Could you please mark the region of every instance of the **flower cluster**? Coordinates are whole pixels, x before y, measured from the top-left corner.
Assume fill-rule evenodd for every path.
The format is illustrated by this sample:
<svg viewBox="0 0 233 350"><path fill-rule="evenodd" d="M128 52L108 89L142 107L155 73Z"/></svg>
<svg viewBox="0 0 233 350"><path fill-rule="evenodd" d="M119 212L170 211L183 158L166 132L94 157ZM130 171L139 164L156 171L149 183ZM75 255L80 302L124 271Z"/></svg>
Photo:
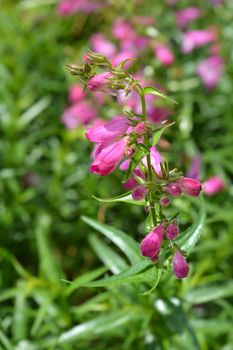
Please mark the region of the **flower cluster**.
<svg viewBox="0 0 233 350"><path fill-rule="evenodd" d="M138 79L134 78L125 68L128 58L116 66L102 54L89 51L83 56L83 65L68 64L69 71L81 80L90 91L100 91L117 96L122 95L127 98L130 94L136 94L141 103L141 110L128 109L125 115L117 115L112 119L87 128L86 138L95 144L93 155L93 160L90 166L90 172L103 176L110 174L120 165L120 170L125 171L124 185L134 201L144 201L150 223L147 227L149 232L141 242L141 254L156 264L160 259L160 253L163 248L168 257L173 255L173 270L176 278L183 278L187 276L189 269L188 265L176 240L179 234L179 229L175 217L166 217L163 208L171 204L173 198L183 194L194 197L199 196L202 186L198 180L186 177L175 168L170 170L167 162L164 162L157 148L158 139L153 136L169 125L166 121L156 125L150 122L147 117L147 95L155 95L167 98L162 92L152 87L143 87Z"/></svg>

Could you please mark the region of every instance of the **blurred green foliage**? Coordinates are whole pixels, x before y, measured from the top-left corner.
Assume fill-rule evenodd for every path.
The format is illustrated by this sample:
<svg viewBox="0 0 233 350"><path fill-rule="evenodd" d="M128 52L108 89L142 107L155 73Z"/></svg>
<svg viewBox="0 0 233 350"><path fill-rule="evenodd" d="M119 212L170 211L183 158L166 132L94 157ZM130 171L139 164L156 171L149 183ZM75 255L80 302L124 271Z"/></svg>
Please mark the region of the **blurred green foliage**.
<svg viewBox="0 0 233 350"><path fill-rule="evenodd" d="M164 2L154 5L154 0L136 7L134 2L116 2L99 16L78 14L66 18L58 17L55 1L16 1L2 0L0 16L0 75L1 79L0 92L1 168L0 173L0 349L8 350L75 349L164 349L197 349L232 350L233 292L232 260L233 230L232 188L233 166L233 102L232 97L233 49L230 41L233 35L233 6L230 1L216 8L202 2L196 2L208 11L202 22L202 27L214 24L219 26L222 51L225 62L224 74L216 90L208 93L194 75L195 65L199 58L196 52L189 59L178 53L179 39L170 10ZM173 42L179 60L175 67L165 71L149 58L145 58L145 64L153 66L155 80L163 83L171 94L179 103L175 112L176 125L165 133L172 145L166 157L186 171L189 165L188 159L200 151L203 159L202 178L219 173L225 180L228 186L221 194L203 200L207 216L203 237L191 255L191 275L184 282L163 278L159 288L149 293L158 278L144 260L137 266L139 253L137 243L143 235L144 213L140 207L121 203L112 205L102 204L93 199L92 195L105 198L122 193L121 178L119 172L104 179L88 174L90 147L83 137L83 130L66 131L59 118L67 104L67 91L73 80L65 70L65 64L74 58L78 59L88 46L88 38L94 32L108 29L115 17L123 12L128 16L142 14L155 16L161 31ZM193 221L199 223L201 212L200 203L182 198L174 200L174 206L182 211L181 224L185 230ZM122 273L113 283L94 282L108 278L109 273L115 275ZM127 233L127 238L115 239L114 226ZM82 214L108 223L106 227L90 218L84 219L90 226L80 219ZM165 13L162 24L158 19ZM177 76L176 70L183 72Z"/></svg>

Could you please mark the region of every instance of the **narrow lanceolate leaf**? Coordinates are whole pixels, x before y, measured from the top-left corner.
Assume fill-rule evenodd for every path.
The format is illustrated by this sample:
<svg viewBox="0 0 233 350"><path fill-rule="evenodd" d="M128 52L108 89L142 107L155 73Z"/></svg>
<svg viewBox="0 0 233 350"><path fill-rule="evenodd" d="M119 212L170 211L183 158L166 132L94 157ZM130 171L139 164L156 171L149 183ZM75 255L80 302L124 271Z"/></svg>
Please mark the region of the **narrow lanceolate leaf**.
<svg viewBox="0 0 233 350"><path fill-rule="evenodd" d="M146 94L151 94L159 97L165 99L170 102L173 103L177 104L178 103L174 100L170 98L159 90L153 87L148 86L143 89L145 95Z"/></svg>
<svg viewBox="0 0 233 350"><path fill-rule="evenodd" d="M100 259L105 265L112 273L117 274L122 271L126 269L128 265L125 260L110 247L99 238L95 235L94 234L90 236L89 240L91 244L92 248Z"/></svg>
<svg viewBox="0 0 233 350"><path fill-rule="evenodd" d="M173 123L175 122L168 124L154 131L152 142L152 145L155 146L157 144L161 137L165 129L175 124Z"/></svg>
<svg viewBox="0 0 233 350"><path fill-rule="evenodd" d="M25 112L21 115L19 123L20 123L20 127L25 127L30 123L31 123L33 119L34 119L42 113L49 105L51 101L49 97L44 97L33 105Z"/></svg>
<svg viewBox="0 0 233 350"><path fill-rule="evenodd" d="M95 220L85 216L82 216L82 220L96 230L101 233L109 239L117 246L118 246L123 253L127 256L132 264L134 264L137 262L142 260L143 258L140 253L140 251L139 244L131 237L122 231L105 224L103 224Z"/></svg>
<svg viewBox="0 0 233 350"><path fill-rule="evenodd" d="M106 335L109 332L111 332L117 329L117 330L128 322L136 316L128 310L121 312L115 312L104 315L91 320L74 327L68 331L61 334L58 340L57 345L61 344L65 344L71 343L80 339L87 339L89 340L97 336L102 334Z"/></svg>
<svg viewBox="0 0 233 350"><path fill-rule="evenodd" d="M148 268L152 268L152 264L149 260L146 260L139 262L132 266L126 270L116 275L112 276L96 281L84 284L85 287L109 287L114 286L121 285L125 283L136 282L141 282L145 280L143 272L145 272Z"/></svg>
<svg viewBox="0 0 233 350"><path fill-rule="evenodd" d="M144 200L136 201L132 198L131 192L127 192L127 193L114 197L106 199L102 199L94 196L92 197L101 202L107 203L122 202L138 205L142 206L145 205L145 201Z"/></svg>
<svg viewBox="0 0 233 350"><path fill-rule="evenodd" d="M92 271L82 275L76 278L66 290L65 293L66 296L70 295L71 293L80 287L84 284L89 282L97 278L107 271L107 268L103 267L99 268L98 268Z"/></svg>
<svg viewBox="0 0 233 350"><path fill-rule="evenodd" d="M201 197L201 204L199 213L197 218L192 227L189 229L175 241L181 249L188 253L190 253L200 238L202 234L203 231L206 214L203 197Z"/></svg>
<svg viewBox="0 0 233 350"><path fill-rule="evenodd" d="M224 285L219 286L215 285L208 285L200 287L198 287L192 290L186 294L185 298L189 303L193 304L197 304L209 302L215 300L222 298L232 297L233 295L233 281L230 282Z"/></svg>

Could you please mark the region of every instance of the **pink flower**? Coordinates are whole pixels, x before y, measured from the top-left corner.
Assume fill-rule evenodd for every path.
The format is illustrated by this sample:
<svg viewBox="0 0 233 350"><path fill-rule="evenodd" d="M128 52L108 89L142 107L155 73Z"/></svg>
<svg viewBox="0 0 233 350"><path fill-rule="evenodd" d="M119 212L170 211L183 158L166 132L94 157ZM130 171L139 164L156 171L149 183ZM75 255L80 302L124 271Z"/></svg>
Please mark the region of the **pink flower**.
<svg viewBox="0 0 233 350"><path fill-rule="evenodd" d="M88 88L92 91L104 91L107 87L108 80L111 76L111 73L109 72L104 72L95 75L88 80Z"/></svg>
<svg viewBox="0 0 233 350"><path fill-rule="evenodd" d="M184 28L190 22L200 17L202 13L202 11L197 7L188 7L176 13L176 20L177 24L180 28Z"/></svg>
<svg viewBox="0 0 233 350"><path fill-rule="evenodd" d="M181 279L187 277L187 276L189 272L189 268L188 264L186 260L181 253L177 250L176 250L174 255L173 258L172 265L173 263L173 272L177 278Z"/></svg>
<svg viewBox="0 0 233 350"><path fill-rule="evenodd" d="M164 44L160 44L155 47L155 55L158 60L162 65L167 66L171 65L174 61L174 57L172 52L168 46Z"/></svg>
<svg viewBox="0 0 233 350"><path fill-rule="evenodd" d="M108 58L112 58L115 55L116 51L116 47L113 43L106 39L106 37L101 33L97 33L93 35L92 35L90 39L91 46L92 50L98 53L99 52L101 53Z"/></svg>
<svg viewBox="0 0 233 350"><path fill-rule="evenodd" d="M167 227L166 232L166 237L171 240L176 239L179 233L179 229L176 223L172 223Z"/></svg>
<svg viewBox="0 0 233 350"><path fill-rule="evenodd" d="M158 226L153 230L142 240L141 245L141 254L149 258L153 261L155 262L157 260L161 245L163 237L164 225L163 226L162 224Z"/></svg>
<svg viewBox="0 0 233 350"><path fill-rule="evenodd" d="M160 153L156 150L156 147L151 147L150 149L151 165L154 169L156 173L158 176L162 176L161 166L162 160ZM142 160L143 164L147 167L147 159L145 156Z"/></svg>
<svg viewBox="0 0 233 350"><path fill-rule="evenodd" d="M86 97L86 93L84 91L83 86L78 84L73 84L75 85L72 85L69 91L69 101L73 103L80 101L84 98Z"/></svg>
<svg viewBox="0 0 233 350"><path fill-rule="evenodd" d="M133 190L138 184L137 180L133 177L130 177L129 180L126 181L123 186L125 190Z"/></svg>
<svg viewBox="0 0 233 350"><path fill-rule="evenodd" d="M92 142L101 143L107 144L112 143L119 137L123 136L127 130L129 126L128 124L128 120L124 117L119 115L120 116L117 116L111 120L103 124L96 127L91 128L86 134L87 139Z"/></svg>
<svg viewBox="0 0 233 350"><path fill-rule="evenodd" d="M218 176L213 176L206 180L203 184L203 190L204 192L207 196L211 196L221 191L225 188L225 184L223 180Z"/></svg>
<svg viewBox="0 0 233 350"><path fill-rule="evenodd" d="M148 114L148 118L150 122L155 123L160 123L165 120L171 115L172 111L170 109L162 107L151 107L153 108L149 108Z"/></svg>
<svg viewBox="0 0 233 350"><path fill-rule="evenodd" d="M125 137L118 141L111 144L106 147L100 149L96 152L96 156L90 167L90 172L103 176L105 176L113 172L124 156L125 150L127 143L127 138Z"/></svg>
<svg viewBox="0 0 233 350"><path fill-rule="evenodd" d="M112 63L112 65L116 67L117 66L123 61L130 58L136 58L135 51L131 50L133 51L123 51L120 53L114 56L111 63ZM129 68L133 63L133 61L129 61L131 60L127 61L125 65L124 66L125 68Z"/></svg>
<svg viewBox="0 0 233 350"><path fill-rule="evenodd" d="M176 181L176 183L184 193L190 196L194 196L195 197L199 195L202 188L201 184L200 182L196 180L191 178L184 177Z"/></svg>
<svg viewBox="0 0 233 350"><path fill-rule="evenodd" d="M182 45L181 49L184 54L189 53L194 49L200 47L209 43L215 40L215 35L212 31L208 30L192 30L194 31L189 31L184 34L183 38Z"/></svg>
<svg viewBox="0 0 233 350"><path fill-rule="evenodd" d="M115 38L121 41L132 41L136 38L136 34L133 29L131 25L128 21L121 17L118 17L113 24L112 28L112 32Z"/></svg>
<svg viewBox="0 0 233 350"><path fill-rule="evenodd" d="M191 166L187 173L187 177L192 178L198 180L200 180L201 163L201 157L198 153L192 160Z"/></svg>
<svg viewBox="0 0 233 350"><path fill-rule="evenodd" d="M139 201L145 198L148 192L147 188L145 186L139 185L132 191L132 196L135 201Z"/></svg>
<svg viewBox="0 0 233 350"><path fill-rule="evenodd" d="M84 125L91 121L92 120L97 117L96 110L88 101L82 101L76 103L70 107L65 110L61 118L62 121L68 129L73 129L80 125L84 124Z"/></svg>
<svg viewBox="0 0 233 350"><path fill-rule="evenodd" d="M175 183L172 183L168 184L165 188L165 192L175 197L180 196L182 193L182 191L179 186Z"/></svg>
<svg viewBox="0 0 233 350"><path fill-rule="evenodd" d="M215 88L218 83L220 79L222 74L223 60L218 56L212 56L202 61L199 65L197 69L198 74L201 78L204 84L208 89L212 89Z"/></svg>
<svg viewBox="0 0 233 350"><path fill-rule="evenodd" d="M66 16L71 14L75 12L82 12L87 13L87 14L95 11L102 6L102 5L95 2L95 3L88 0L63 0L59 3L58 7L58 11L61 16Z"/></svg>

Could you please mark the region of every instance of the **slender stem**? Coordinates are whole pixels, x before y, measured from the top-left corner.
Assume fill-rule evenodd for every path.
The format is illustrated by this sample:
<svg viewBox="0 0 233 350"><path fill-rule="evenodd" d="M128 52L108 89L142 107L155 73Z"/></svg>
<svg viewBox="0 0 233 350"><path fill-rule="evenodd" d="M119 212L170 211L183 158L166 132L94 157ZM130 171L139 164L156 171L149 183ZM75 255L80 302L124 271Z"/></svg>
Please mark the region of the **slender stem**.
<svg viewBox="0 0 233 350"><path fill-rule="evenodd" d="M153 197L151 193L149 193L149 200L150 210L152 217L153 225L155 226L157 225L156 212L155 210ZM149 153L146 157L147 161L147 169L148 173L147 175L147 179L149 183L152 183L153 177L152 171L151 160L150 151ZM142 111L143 118L146 119L146 105L145 96L141 91L139 94L141 99ZM149 151L150 146L149 139L148 135L145 135L145 142L148 149Z"/></svg>

